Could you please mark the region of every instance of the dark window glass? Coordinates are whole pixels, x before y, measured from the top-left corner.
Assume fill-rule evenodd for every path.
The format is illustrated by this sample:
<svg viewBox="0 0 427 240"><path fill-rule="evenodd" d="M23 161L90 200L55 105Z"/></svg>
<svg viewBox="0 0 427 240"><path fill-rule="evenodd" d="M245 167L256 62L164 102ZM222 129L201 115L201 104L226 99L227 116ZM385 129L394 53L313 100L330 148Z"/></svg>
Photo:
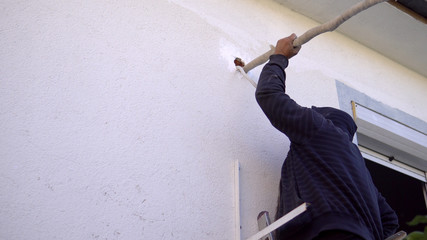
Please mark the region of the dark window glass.
<svg viewBox="0 0 427 240"><path fill-rule="evenodd" d="M424 183L419 180L401 173L389 168L368 160L365 160L367 166L370 172L374 182L379 191L386 199L389 204L397 213L399 220L400 230L403 230L409 233L413 231L424 231L424 225L421 225L413 227L408 226L407 222L411 221L416 215L427 215L427 210L423 190Z"/></svg>

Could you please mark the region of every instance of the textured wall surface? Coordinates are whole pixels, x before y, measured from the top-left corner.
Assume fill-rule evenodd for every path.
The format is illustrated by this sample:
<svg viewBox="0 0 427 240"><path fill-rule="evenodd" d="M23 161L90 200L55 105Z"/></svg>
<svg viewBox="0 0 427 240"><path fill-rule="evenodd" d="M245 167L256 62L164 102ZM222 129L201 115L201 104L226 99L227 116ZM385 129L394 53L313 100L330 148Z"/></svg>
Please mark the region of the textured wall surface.
<svg viewBox="0 0 427 240"><path fill-rule="evenodd" d="M288 140L271 126L255 102L254 89L234 68L233 60L236 55L248 61L262 53L278 39L294 32L298 34L317 24L271 1L239 0L181 0L135 1L85 0L51 1L47 0L19 1L0 1L0 190L0 239L214 239L234 239L234 208L233 163L239 159L242 166L241 174L242 234L246 237L256 232L256 216L261 209L274 212L281 165L288 149ZM313 40L291 62L288 72L288 91L302 105L328 105L338 107L335 79L380 101L427 121L427 113L419 104L426 99L427 79L336 33L331 33ZM258 69L250 74L257 79Z"/></svg>

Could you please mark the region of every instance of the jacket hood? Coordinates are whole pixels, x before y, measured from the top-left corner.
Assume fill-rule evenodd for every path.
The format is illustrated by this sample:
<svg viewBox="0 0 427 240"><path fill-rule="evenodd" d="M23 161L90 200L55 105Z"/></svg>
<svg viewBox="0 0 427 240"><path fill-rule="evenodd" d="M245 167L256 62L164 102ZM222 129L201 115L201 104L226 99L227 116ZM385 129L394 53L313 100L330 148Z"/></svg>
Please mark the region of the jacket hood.
<svg viewBox="0 0 427 240"><path fill-rule="evenodd" d="M349 135L350 140L351 142L357 129L357 126L354 121L352 117L347 113L341 110L330 107L314 107L313 105L312 109L323 116L326 119L332 121L333 124Z"/></svg>

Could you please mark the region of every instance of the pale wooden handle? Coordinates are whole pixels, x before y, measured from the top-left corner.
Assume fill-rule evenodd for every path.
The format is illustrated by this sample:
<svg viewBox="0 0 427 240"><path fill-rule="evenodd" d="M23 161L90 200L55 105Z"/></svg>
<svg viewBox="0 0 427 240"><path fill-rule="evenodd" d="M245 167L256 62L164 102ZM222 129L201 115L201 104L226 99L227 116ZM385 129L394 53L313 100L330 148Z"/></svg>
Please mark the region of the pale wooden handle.
<svg viewBox="0 0 427 240"><path fill-rule="evenodd" d="M337 17L325 23L315 27L307 31L298 38L294 40L293 44L295 47L300 46L306 43L313 38L323 33L335 30L339 26L344 22L353 16L366 9L376 4L383 2L388 0L365 0L358 3L353 6L347 10ZM269 57L274 53L274 46L269 51L256 58L250 62L243 68L246 73L256 67L268 61Z"/></svg>

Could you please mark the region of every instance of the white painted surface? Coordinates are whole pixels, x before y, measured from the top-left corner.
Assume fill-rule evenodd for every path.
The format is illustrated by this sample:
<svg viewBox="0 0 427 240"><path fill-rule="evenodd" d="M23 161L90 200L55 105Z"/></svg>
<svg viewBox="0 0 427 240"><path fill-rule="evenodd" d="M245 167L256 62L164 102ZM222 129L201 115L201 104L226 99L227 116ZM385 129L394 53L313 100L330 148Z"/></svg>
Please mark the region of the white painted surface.
<svg viewBox="0 0 427 240"><path fill-rule="evenodd" d="M69 0L64 2L37 0L33 1L1 1L0 7L0 130L0 239L232 239L234 235L234 161L239 160L241 164L241 194L242 237L248 237L257 231L256 216L261 209L274 212L281 165L288 148L288 139L273 129L255 102L253 86L234 69L233 58L238 56L248 60L263 52L279 38L295 32L299 34L316 24L272 1L239 0L233 1L218 0L98 1ZM336 33L332 33L316 39L304 46L299 56L292 59L288 72L288 91L301 105L338 106L335 84L336 79L378 100L427 121L427 112L419 105L426 100L427 79ZM259 69L250 74L255 77Z"/></svg>

